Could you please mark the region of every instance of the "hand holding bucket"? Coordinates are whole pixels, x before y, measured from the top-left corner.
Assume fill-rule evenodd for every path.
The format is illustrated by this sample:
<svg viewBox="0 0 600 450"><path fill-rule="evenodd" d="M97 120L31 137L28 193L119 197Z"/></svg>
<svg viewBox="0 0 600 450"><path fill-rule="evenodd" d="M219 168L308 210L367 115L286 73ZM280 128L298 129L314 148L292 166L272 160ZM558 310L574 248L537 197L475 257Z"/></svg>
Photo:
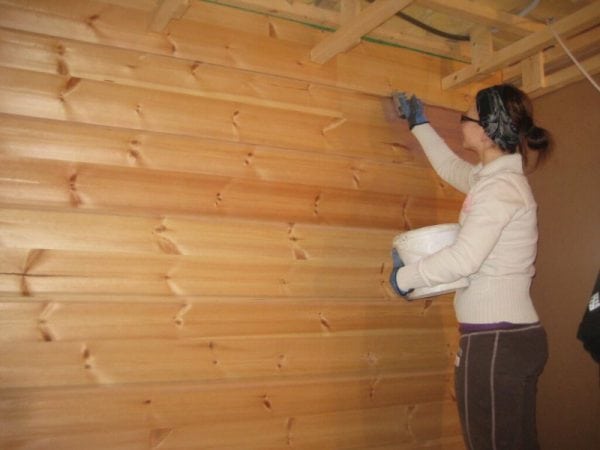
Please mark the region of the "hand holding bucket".
<svg viewBox="0 0 600 450"><path fill-rule="evenodd" d="M397 252L400 258L406 265L415 263L425 257L453 244L457 237L460 226L457 224L441 224L408 231L400 234L395 237L393 241L393 246ZM450 283L446 283L430 287L426 287L418 288L408 292L405 296L408 300L411 300L439 295L457 290L468 286L469 282L465 277Z"/></svg>

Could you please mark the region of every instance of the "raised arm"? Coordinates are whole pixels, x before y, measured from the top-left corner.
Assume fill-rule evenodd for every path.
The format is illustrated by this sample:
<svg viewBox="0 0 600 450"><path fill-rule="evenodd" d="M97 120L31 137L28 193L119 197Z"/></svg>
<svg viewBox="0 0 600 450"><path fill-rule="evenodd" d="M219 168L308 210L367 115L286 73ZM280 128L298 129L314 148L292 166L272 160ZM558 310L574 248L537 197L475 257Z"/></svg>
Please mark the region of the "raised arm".
<svg viewBox="0 0 600 450"><path fill-rule="evenodd" d="M412 128L412 133L416 137L437 174L448 183L465 194L470 189L469 179L474 166L456 155L448 146L445 142L437 133L429 123L425 123Z"/></svg>
<svg viewBox="0 0 600 450"><path fill-rule="evenodd" d="M463 160L454 153L431 126L425 114L422 102L413 95L409 100L404 93L395 93L392 98L399 114L407 120L410 129L421 145L430 162L439 176L461 192L466 193L469 189L469 178L473 168L473 165Z"/></svg>

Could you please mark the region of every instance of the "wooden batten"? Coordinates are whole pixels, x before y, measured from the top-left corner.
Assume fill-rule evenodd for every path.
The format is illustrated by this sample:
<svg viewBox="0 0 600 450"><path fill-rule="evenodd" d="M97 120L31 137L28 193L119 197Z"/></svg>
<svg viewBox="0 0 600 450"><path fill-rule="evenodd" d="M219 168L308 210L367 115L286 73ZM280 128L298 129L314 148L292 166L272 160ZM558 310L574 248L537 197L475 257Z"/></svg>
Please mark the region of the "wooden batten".
<svg viewBox="0 0 600 450"><path fill-rule="evenodd" d="M310 55L312 61L321 64L325 63L337 54L346 50L356 43L356 40L370 31L380 25L396 13L410 4L414 0L380 0L367 7L362 12L351 19L333 34L329 36L312 49Z"/></svg>
<svg viewBox="0 0 600 450"><path fill-rule="evenodd" d="M120 296L69 294L31 296L25 302L21 296L3 296L0 306L3 333L0 337L1 342L75 341L119 339L186 339L228 336L234 333L238 336L305 334L359 333L366 328L381 331L399 328L415 331L423 329L433 332L442 330L449 335L455 333L452 307L449 297L437 303L411 305L410 309L388 299L336 297L322 298L268 298L188 296L178 299L157 296L150 300L143 296Z"/></svg>
<svg viewBox="0 0 600 450"><path fill-rule="evenodd" d="M522 89L528 93L545 87L546 83L544 67L544 56L543 52L540 52L526 59L521 62L522 80Z"/></svg>
<svg viewBox="0 0 600 450"><path fill-rule="evenodd" d="M581 80L585 78L585 76L577 66L570 66L545 76L545 85L529 93L532 98L535 98L554 91L572 83ZM595 55L582 61L581 64L588 74L592 76L597 75L600 71L600 55Z"/></svg>
<svg viewBox="0 0 600 450"><path fill-rule="evenodd" d="M494 51L493 46L491 29L481 26L476 26L470 34L472 64L477 64L487 60L492 57Z"/></svg>
<svg viewBox="0 0 600 450"><path fill-rule="evenodd" d="M546 28L525 37L514 43L497 51L487 61L471 65L442 79L442 84L445 89L463 85L520 60L531 56L541 51L549 44L554 41L554 34ZM551 25L555 32L566 37L574 35L596 25L600 16L600 2L594 2Z"/></svg>
<svg viewBox="0 0 600 450"><path fill-rule="evenodd" d="M588 54L597 48L597 44L600 40L600 27L597 26L591 29L564 40L567 47L573 53L577 55L583 54L584 55ZM547 73L556 72L557 68L564 68L565 64L571 65L571 61L564 51L562 47L557 44L543 51L544 67ZM519 83L521 75L521 68L519 64L514 64L502 70L503 78L506 82Z"/></svg>
<svg viewBox="0 0 600 450"><path fill-rule="evenodd" d="M417 0L418 4L434 10L447 13L453 17L477 24L486 28L498 28L520 36L526 36L534 32L541 31L544 27L543 25L525 18L497 10L484 4L475 3L467 0L454 0L450 2L442 0Z"/></svg>

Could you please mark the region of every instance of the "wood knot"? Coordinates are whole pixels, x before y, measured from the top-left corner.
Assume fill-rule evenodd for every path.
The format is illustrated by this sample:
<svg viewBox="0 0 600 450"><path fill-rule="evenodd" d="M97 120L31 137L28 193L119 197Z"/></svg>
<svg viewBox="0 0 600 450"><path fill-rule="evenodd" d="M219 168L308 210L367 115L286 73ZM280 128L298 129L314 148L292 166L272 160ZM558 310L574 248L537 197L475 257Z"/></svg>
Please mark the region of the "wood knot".
<svg viewBox="0 0 600 450"><path fill-rule="evenodd" d="M191 73L195 75L195 73L203 64L203 63L198 61L194 61L191 65L190 67Z"/></svg>
<svg viewBox="0 0 600 450"><path fill-rule="evenodd" d="M284 367L286 360L286 356L282 354L283 355L279 355L278 359L277 368L281 371Z"/></svg>
<svg viewBox="0 0 600 450"><path fill-rule="evenodd" d="M268 395L264 395L263 398L263 404L266 409L270 411L272 411L272 404L270 400L267 396Z"/></svg>
<svg viewBox="0 0 600 450"><path fill-rule="evenodd" d="M167 231L167 227L163 224L162 224L158 226L157 226L154 231L157 233L162 233L166 231Z"/></svg>
<svg viewBox="0 0 600 450"><path fill-rule="evenodd" d="M57 61L57 73L62 76L66 76L69 75L69 70L67 64L61 59Z"/></svg>
<svg viewBox="0 0 600 450"><path fill-rule="evenodd" d="M85 21L86 25L92 28L96 27L95 26L95 22L100 18L100 15L98 14L94 14L85 19Z"/></svg>
<svg viewBox="0 0 600 450"><path fill-rule="evenodd" d="M327 319L324 317L322 313L318 313L321 325L328 331L331 331L331 326Z"/></svg>
<svg viewBox="0 0 600 450"><path fill-rule="evenodd" d="M140 159L140 154L137 150L131 149L130 151L129 149L128 155L132 160L137 161Z"/></svg>

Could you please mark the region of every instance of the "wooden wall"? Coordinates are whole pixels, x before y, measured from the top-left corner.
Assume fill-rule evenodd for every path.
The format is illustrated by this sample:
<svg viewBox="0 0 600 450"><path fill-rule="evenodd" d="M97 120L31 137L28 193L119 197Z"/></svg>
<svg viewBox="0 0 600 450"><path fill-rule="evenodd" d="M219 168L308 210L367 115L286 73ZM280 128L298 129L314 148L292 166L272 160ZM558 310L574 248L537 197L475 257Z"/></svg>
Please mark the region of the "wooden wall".
<svg viewBox="0 0 600 450"><path fill-rule="evenodd" d="M0 0L0 447L4 449L346 449L463 448L450 383L456 333L450 296L410 304L393 297L387 284L391 240L400 230L456 220L462 197L434 175L403 123L388 124L384 115L385 99L394 88L416 92L432 105L430 116L451 143L460 147L455 109L464 109L470 93L464 91L440 92L439 81L455 64L410 51L364 43L321 67L308 61L308 52L324 33L302 25L198 1L161 34L146 31L156 2L150 0L122 1Z"/></svg>

